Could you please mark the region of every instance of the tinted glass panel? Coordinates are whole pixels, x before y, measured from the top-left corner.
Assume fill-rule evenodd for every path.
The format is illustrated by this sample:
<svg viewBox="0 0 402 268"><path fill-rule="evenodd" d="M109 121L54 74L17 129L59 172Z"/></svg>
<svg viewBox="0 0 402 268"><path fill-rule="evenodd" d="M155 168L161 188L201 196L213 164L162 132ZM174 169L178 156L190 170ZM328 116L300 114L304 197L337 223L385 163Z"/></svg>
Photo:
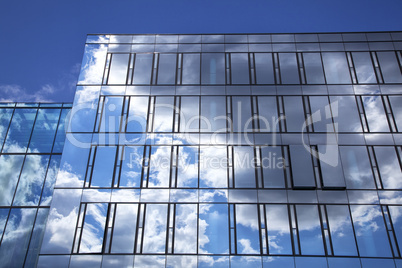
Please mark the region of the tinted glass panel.
<svg viewBox="0 0 402 268"><path fill-rule="evenodd" d="M362 99L368 124L369 130L371 132L389 132L389 128L386 113L385 115L384 107L382 101L381 96L363 96Z"/></svg>
<svg viewBox="0 0 402 268"><path fill-rule="evenodd" d="M153 58L153 54L136 54L135 59L134 71L133 78L133 84L150 84L151 78L152 62Z"/></svg>
<svg viewBox="0 0 402 268"><path fill-rule="evenodd" d="M256 80L257 84L273 84L275 83L273 67L272 54L270 53L255 53L254 56L255 64Z"/></svg>
<svg viewBox="0 0 402 268"><path fill-rule="evenodd" d="M4 141L8 128L11 118L13 111L13 109L0 109L0 146L2 147Z"/></svg>
<svg viewBox="0 0 402 268"><path fill-rule="evenodd" d="M111 249L111 253L133 253L134 249L134 242L136 231L138 204L117 204L116 208L114 225L112 242Z"/></svg>
<svg viewBox="0 0 402 268"><path fill-rule="evenodd" d="M119 132L122 113L123 99L122 97L105 97L104 103L101 120L100 127L100 132Z"/></svg>
<svg viewBox="0 0 402 268"><path fill-rule="evenodd" d="M352 54L355 70L357 77L358 83L377 83L376 78L373 67L371 58L369 52L353 52Z"/></svg>
<svg viewBox="0 0 402 268"><path fill-rule="evenodd" d="M175 54L160 54L159 57L158 81L158 84L175 84L176 68L176 59L177 55Z"/></svg>
<svg viewBox="0 0 402 268"><path fill-rule="evenodd" d="M98 146L96 149L95 159L94 160L91 184L92 187L111 187L113 179L115 159L116 157L116 151L117 147L115 146L108 147L104 146Z"/></svg>
<svg viewBox="0 0 402 268"><path fill-rule="evenodd" d="M34 128L32 136L29 147L30 151L43 153L47 152L51 152L59 119L60 109L39 109Z"/></svg>
<svg viewBox="0 0 402 268"><path fill-rule="evenodd" d="M203 53L202 56L202 60L201 79L202 84L225 84L225 61L224 54L218 53Z"/></svg>
<svg viewBox="0 0 402 268"><path fill-rule="evenodd" d="M146 132L147 121L148 109L148 97L136 97L136 96L130 98L129 112L126 124L127 129L125 130L128 132Z"/></svg>
<svg viewBox="0 0 402 268"><path fill-rule="evenodd" d="M227 188L227 151L226 147L212 146L211 147L201 146L200 149L200 187L205 188Z"/></svg>
<svg viewBox="0 0 402 268"><path fill-rule="evenodd" d="M314 132L333 132L334 130L332 121L332 117L329 104L328 97L324 96L311 96L309 98L312 118L314 130Z"/></svg>
<svg viewBox="0 0 402 268"><path fill-rule="evenodd" d="M182 84L199 84L200 82L200 54L183 54L183 63L182 80Z"/></svg>
<svg viewBox="0 0 402 268"><path fill-rule="evenodd" d="M299 73L296 55L295 53L279 53L279 60L281 79L282 84L296 84L300 83L299 78Z"/></svg>
<svg viewBox="0 0 402 268"><path fill-rule="evenodd" d="M401 83L402 81L402 75L401 70L394 52L377 52L377 55L378 59L381 69L383 77L385 83Z"/></svg>
<svg viewBox="0 0 402 268"><path fill-rule="evenodd" d="M175 228L174 251L176 253L197 253L197 204L177 204L176 207Z"/></svg>
<svg viewBox="0 0 402 268"><path fill-rule="evenodd" d="M216 97L202 96L201 99L201 132L209 132L222 131L226 131L226 98L221 96Z"/></svg>
<svg viewBox="0 0 402 268"><path fill-rule="evenodd" d="M61 114L59 122L55 140L54 143L53 152L56 153L62 153L66 135L66 123L68 123L68 119L67 116L71 110L69 109L63 109Z"/></svg>
<svg viewBox="0 0 402 268"><path fill-rule="evenodd" d="M322 54L326 79L328 84L346 84L351 83L350 75L345 53L341 52L326 52Z"/></svg>
<svg viewBox="0 0 402 268"><path fill-rule="evenodd" d="M258 97L258 103L259 127L261 132L278 132L279 130L278 114L277 107L276 97L264 97L260 96L262 97Z"/></svg>
<svg viewBox="0 0 402 268"><path fill-rule="evenodd" d="M255 174L254 163L253 164L254 156L254 152L253 147L239 146L234 146L234 172L235 188L256 188Z"/></svg>
<svg viewBox="0 0 402 268"><path fill-rule="evenodd" d="M35 118L37 110L35 109L16 109L14 113L4 145L3 152L25 152L28 146L28 144Z"/></svg>
<svg viewBox="0 0 402 268"><path fill-rule="evenodd" d="M38 209L34 227L32 234L30 243L26 258L25 264L24 267L33 267L36 265L41 244L44 232L44 230L49 210L50 209L44 208L40 209Z"/></svg>
<svg viewBox="0 0 402 268"><path fill-rule="evenodd" d="M283 158L282 153L281 147L261 147L261 165L263 168L263 182L265 188L285 188L284 171L285 159Z"/></svg>
<svg viewBox="0 0 402 268"><path fill-rule="evenodd" d="M46 180L44 186L41 199L41 205L50 205L50 203L52 199L53 190L56 179L57 174L58 174L61 157L61 155L52 155L47 172L46 176Z"/></svg>
<svg viewBox="0 0 402 268"><path fill-rule="evenodd" d="M305 69L307 84L324 84L325 82L323 70L323 66L321 61L321 57L320 53L303 53L303 60Z"/></svg>
<svg viewBox="0 0 402 268"><path fill-rule="evenodd" d="M290 152L290 156L292 175L293 183L293 187L298 188L315 188L315 180L310 151L301 145L289 145Z"/></svg>
<svg viewBox="0 0 402 268"><path fill-rule="evenodd" d="M170 172L171 154L171 147L167 146L155 146L151 148L149 175L148 187L169 187Z"/></svg>
<svg viewBox="0 0 402 268"><path fill-rule="evenodd" d="M163 204L148 204L146 208L145 222L144 226L143 249L143 253L165 253L166 236L167 216L167 205Z"/></svg>
<svg viewBox="0 0 402 268"><path fill-rule="evenodd" d="M292 249L291 236L290 232L289 223L288 210L286 205L266 205L266 218L267 224L268 238L269 254L292 254Z"/></svg>
<svg viewBox="0 0 402 268"><path fill-rule="evenodd" d="M15 190L17 184L21 169L24 159L24 155L0 155L0 180L1 184L0 191L0 205L7 206L11 205Z"/></svg>
<svg viewBox="0 0 402 268"><path fill-rule="evenodd" d="M250 98L248 97L232 97L232 102L233 124L233 131L236 132L249 132L253 131L253 127L251 117L251 105Z"/></svg>
<svg viewBox="0 0 402 268"><path fill-rule="evenodd" d="M143 157L144 147L140 146L125 146L124 149L124 157L122 162L120 178L120 182L119 187L140 187L141 179L141 174L143 161Z"/></svg>
<svg viewBox="0 0 402 268"><path fill-rule="evenodd" d="M155 101L155 109L154 114L153 131L156 132L172 132L173 123L174 103L174 98L172 97L157 97Z"/></svg>
<svg viewBox="0 0 402 268"><path fill-rule="evenodd" d="M109 73L108 84L125 84L126 82L127 77L128 67L129 54L113 54L111 59L111 63Z"/></svg>
<svg viewBox="0 0 402 268"><path fill-rule="evenodd" d="M305 131L304 127L303 126L305 123L304 111L302 98L297 96L291 97L285 97L283 98L284 102L286 119L286 123L287 131L290 132L301 132Z"/></svg>
<svg viewBox="0 0 402 268"><path fill-rule="evenodd" d="M338 149L338 145L318 145L319 158L322 176L323 188L331 189L332 188L345 188L345 181L344 177Z"/></svg>
<svg viewBox="0 0 402 268"><path fill-rule="evenodd" d="M389 96L389 100L391 104L392 108L392 110L397 127L399 132L402 132L402 96Z"/></svg>
<svg viewBox="0 0 402 268"><path fill-rule="evenodd" d="M362 132L362 128L361 126L359 114L356 105L356 99L352 96L330 96L331 106L332 113L333 113L336 131L341 132Z"/></svg>
<svg viewBox="0 0 402 268"><path fill-rule="evenodd" d="M105 203L95 203L93 204L87 204L84 222L82 233L80 246L79 251L81 253L100 253L102 250L105 228L107 211L108 205Z"/></svg>
<svg viewBox="0 0 402 268"><path fill-rule="evenodd" d="M382 183L382 184L385 189L402 189L402 173L399 160L394 147L374 147L375 152Z"/></svg>
<svg viewBox="0 0 402 268"><path fill-rule="evenodd" d="M237 254L259 254L260 252L258 216L257 207L256 205L236 205L236 224L237 246Z"/></svg>
<svg viewBox="0 0 402 268"><path fill-rule="evenodd" d="M313 205L296 205L297 219L299 233L301 252L304 255L324 255L324 251L322 235L321 231L320 218L319 218L317 206Z"/></svg>
<svg viewBox="0 0 402 268"><path fill-rule="evenodd" d="M400 249L402 245L402 206L389 206L389 211L391 216L393 227L398 245Z"/></svg>
<svg viewBox="0 0 402 268"><path fill-rule="evenodd" d="M232 84L248 84L249 82L249 71L248 54L246 53L232 53L231 56L231 74Z"/></svg>
<svg viewBox="0 0 402 268"><path fill-rule="evenodd" d="M199 97L181 97L180 121L180 132L198 132L199 130L199 116L200 118L199 109Z"/></svg>
<svg viewBox="0 0 402 268"><path fill-rule="evenodd" d="M178 154L177 187L198 187L198 147L184 146L180 146Z"/></svg>

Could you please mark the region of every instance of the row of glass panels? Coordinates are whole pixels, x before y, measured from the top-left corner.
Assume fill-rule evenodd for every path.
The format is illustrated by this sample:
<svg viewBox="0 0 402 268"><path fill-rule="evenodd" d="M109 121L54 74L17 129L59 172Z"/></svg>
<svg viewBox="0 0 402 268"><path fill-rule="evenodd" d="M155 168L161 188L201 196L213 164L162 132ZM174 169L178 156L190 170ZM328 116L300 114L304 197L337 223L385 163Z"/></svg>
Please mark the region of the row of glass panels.
<svg viewBox="0 0 402 268"><path fill-rule="evenodd" d="M103 84L123 84L146 85L152 84L167 85L181 84L186 85L239 84L349 84L398 83L402 83L401 64L401 56L399 52L353 52L349 53L339 52L324 52L320 53L231 53L192 53L176 54L160 53L108 54Z"/></svg>
<svg viewBox="0 0 402 268"><path fill-rule="evenodd" d="M210 132L314 132L322 133L335 132L399 132L402 128L402 96L385 96L372 95L368 96L262 96L255 97L243 96L226 97L222 96L184 96L180 97L164 96L149 97L145 96L119 97L101 96L97 115L95 123L95 109L77 110L73 116L70 131L79 132Z"/></svg>

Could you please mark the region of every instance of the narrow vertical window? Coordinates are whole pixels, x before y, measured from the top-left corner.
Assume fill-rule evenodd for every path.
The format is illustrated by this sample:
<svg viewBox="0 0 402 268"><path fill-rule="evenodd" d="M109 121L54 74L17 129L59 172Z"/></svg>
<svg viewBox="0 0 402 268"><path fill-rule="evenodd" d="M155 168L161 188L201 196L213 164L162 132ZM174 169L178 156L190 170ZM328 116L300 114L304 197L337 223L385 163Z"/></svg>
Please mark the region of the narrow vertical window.
<svg viewBox="0 0 402 268"><path fill-rule="evenodd" d="M201 82L203 84L209 85L210 84L225 84L225 57L223 53L203 53L202 56Z"/></svg>
<svg viewBox="0 0 402 268"><path fill-rule="evenodd" d="M113 54L111 59L111 63L108 80L108 84L126 84L128 69L129 54Z"/></svg>

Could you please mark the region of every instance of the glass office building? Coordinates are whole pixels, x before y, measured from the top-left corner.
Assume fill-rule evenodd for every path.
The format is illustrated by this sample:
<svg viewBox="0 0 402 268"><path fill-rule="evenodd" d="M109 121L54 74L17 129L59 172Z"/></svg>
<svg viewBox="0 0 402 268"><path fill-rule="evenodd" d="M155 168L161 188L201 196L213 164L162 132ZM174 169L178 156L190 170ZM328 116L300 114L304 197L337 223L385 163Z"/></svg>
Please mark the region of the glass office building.
<svg viewBox="0 0 402 268"><path fill-rule="evenodd" d="M402 136L402 32L374 33L180 35L89 35L73 104L66 129L66 138L51 202L43 206L49 214L39 250L40 236L30 244L37 243L35 255L40 250L37 267L337 267L402 267L402 174L401 170ZM15 195L4 209L10 223L22 209L31 209L38 219L43 205L38 200L33 208L19 200L31 198L35 190L24 196L18 194L24 170L22 169ZM6 224L0 249L1 254L12 225ZM7 135L0 160L14 154L8 151ZM35 143L35 127L30 141Z"/></svg>

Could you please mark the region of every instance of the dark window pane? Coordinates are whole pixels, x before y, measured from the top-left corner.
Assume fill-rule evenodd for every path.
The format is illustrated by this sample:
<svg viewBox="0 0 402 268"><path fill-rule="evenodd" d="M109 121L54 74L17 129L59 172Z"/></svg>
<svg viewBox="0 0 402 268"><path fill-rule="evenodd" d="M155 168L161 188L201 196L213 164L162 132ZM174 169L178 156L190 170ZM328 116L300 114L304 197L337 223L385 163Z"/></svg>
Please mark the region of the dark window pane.
<svg viewBox="0 0 402 268"><path fill-rule="evenodd" d="M385 115L384 107L382 101L381 96L362 96L362 99L368 124L369 130L371 132L389 132L389 128L386 113Z"/></svg>
<svg viewBox="0 0 402 268"><path fill-rule="evenodd" d="M116 204L116 211L114 223L113 234L111 249L111 253L134 253L134 242L136 231L138 204Z"/></svg>
<svg viewBox="0 0 402 268"><path fill-rule="evenodd" d="M330 96L331 108L334 118L335 127L337 132L362 132L362 128L358 111L356 105L356 99L352 96Z"/></svg>
<svg viewBox="0 0 402 268"><path fill-rule="evenodd" d="M107 212L108 204L106 203L94 203L92 204L87 204L81 239L79 251L81 253L102 253L102 250L105 228Z"/></svg>
<svg viewBox="0 0 402 268"><path fill-rule="evenodd" d="M333 132L334 130L332 119L329 102L327 96L310 96L312 97L309 97L312 119L314 128L314 132Z"/></svg>
<svg viewBox="0 0 402 268"><path fill-rule="evenodd" d="M279 53L279 64L280 68L281 80L282 84L298 84L300 83L299 78L299 73L296 55L295 53Z"/></svg>
<svg viewBox="0 0 402 268"><path fill-rule="evenodd" d="M345 188L345 181L342 169L339 153L338 146L336 145L318 145L318 151L321 170L322 176L323 188L327 189L336 188Z"/></svg>
<svg viewBox="0 0 402 268"><path fill-rule="evenodd" d="M140 187L141 179L141 175L143 160L143 156L144 146L125 146L124 149L124 157L122 162L119 187Z"/></svg>
<svg viewBox="0 0 402 268"><path fill-rule="evenodd" d="M236 132L249 132L253 131L253 127L251 117L252 119L251 112L251 106L250 97L232 97L232 102L233 124L233 131Z"/></svg>
<svg viewBox="0 0 402 268"><path fill-rule="evenodd" d="M356 243L354 237L354 233L352 225L348 205L328 205L327 210L328 222L331 234L332 245L335 256L356 256L357 254Z"/></svg>
<svg viewBox="0 0 402 268"><path fill-rule="evenodd" d="M218 53L203 53L202 56L201 83L204 84L225 84L225 61L224 54Z"/></svg>
<svg viewBox="0 0 402 268"><path fill-rule="evenodd" d="M148 111L148 97L140 97L134 96L130 98L130 102L128 116L126 124L127 126L126 132L146 132L147 121Z"/></svg>
<svg viewBox="0 0 402 268"><path fill-rule="evenodd" d="M182 84L200 84L200 54L183 54L183 63L182 80Z"/></svg>
<svg viewBox="0 0 402 268"><path fill-rule="evenodd" d="M210 146L212 147L200 146L200 187L205 188L227 188L227 148L222 146Z"/></svg>
<svg viewBox="0 0 402 268"><path fill-rule="evenodd" d="M109 71L108 84L125 84L126 82L127 77L128 67L129 54L113 54L111 60L110 70Z"/></svg>
<svg viewBox="0 0 402 268"><path fill-rule="evenodd" d="M17 184L21 169L24 159L24 155L0 155L0 180L1 184L0 191L0 206L10 206L12 201Z"/></svg>
<svg viewBox="0 0 402 268"><path fill-rule="evenodd" d="M272 54L270 53L255 53L255 66L256 78L257 84L275 84L274 74L273 67Z"/></svg>
<svg viewBox="0 0 402 268"><path fill-rule="evenodd" d="M29 151L34 152L40 152L42 153L51 152L59 119L60 109L39 109L34 128L29 147Z"/></svg>
<svg viewBox="0 0 402 268"><path fill-rule="evenodd" d="M402 132L402 96L389 96L389 100L391 104L392 108L392 110L397 127L399 132Z"/></svg>
<svg viewBox="0 0 402 268"><path fill-rule="evenodd" d="M402 173L399 160L394 147L374 147L374 149L381 178L382 184L385 189L402 189Z"/></svg>
<svg viewBox="0 0 402 268"><path fill-rule="evenodd" d="M296 205L297 219L298 226L301 251L301 255L325 255L324 251L322 235L321 231L320 218L319 218L317 206L313 205Z"/></svg>
<svg viewBox="0 0 402 268"><path fill-rule="evenodd" d="M369 52L354 52L352 53L353 59L353 61L357 77L358 83L377 83L376 78L371 58Z"/></svg>
<svg viewBox="0 0 402 268"><path fill-rule="evenodd" d="M307 84L325 84L325 82L323 70L323 66L321 61L321 57L320 53L303 53L303 60L305 69Z"/></svg>
<svg viewBox="0 0 402 268"><path fill-rule="evenodd" d="M148 204L146 207L146 211L144 228L143 245L143 253L165 253L166 236L167 216L167 204Z"/></svg>
<svg viewBox="0 0 402 268"><path fill-rule="evenodd" d="M374 179L368 154L367 150L365 146L340 146L340 150L343 168L346 181L347 188L352 189L375 189Z"/></svg>
<svg viewBox="0 0 402 268"><path fill-rule="evenodd" d="M285 188L284 171L284 164L285 166L284 159L282 153L281 147L261 147L261 153L262 157L261 161L261 165L263 168L263 178L264 188Z"/></svg>
<svg viewBox="0 0 402 268"><path fill-rule="evenodd" d="M158 84L175 84L176 68L176 59L177 55L175 54L160 54L159 57L158 81Z"/></svg>
<svg viewBox="0 0 402 268"><path fill-rule="evenodd" d="M401 70L394 52L377 52L377 55L381 69L381 70L384 80L385 83L401 83L402 81L402 75Z"/></svg>
<svg viewBox="0 0 402 268"><path fill-rule="evenodd" d="M151 78L152 62L153 58L153 54L136 54L135 59L134 71L133 78L133 84L150 84Z"/></svg>
<svg viewBox="0 0 402 268"><path fill-rule="evenodd" d="M201 96L201 119L200 125L201 123L201 132L205 132L226 131L226 98L222 96L213 97L211 96Z"/></svg>
<svg viewBox="0 0 402 268"><path fill-rule="evenodd" d="M180 118L180 132L198 132L199 130L199 120L200 116L199 109L199 97L181 97Z"/></svg>
<svg viewBox="0 0 402 268"><path fill-rule="evenodd" d="M197 253L197 217L198 219L197 210L197 204L176 204L175 230L174 235L175 235L174 244L174 253Z"/></svg>
<svg viewBox="0 0 402 268"><path fill-rule="evenodd" d="M351 83L349 68L347 62L345 53L341 52L326 52L322 54L326 79L328 84L347 84Z"/></svg>
<svg viewBox="0 0 402 268"><path fill-rule="evenodd" d="M174 98L172 97L156 97L155 106L154 116L153 129L154 132L172 132L173 124L174 102Z"/></svg>
<svg viewBox="0 0 402 268"><path fill-rule="evenodd" d="M231 74L232 84L249 84L249 73L248 54L246 53L231 53Z"/></svg>
<svg viewBox="0 0 402 268"><path fill-rule="evenodd" d="M311 156L311 152L302 145L289 145L290 153L290 158L293 182L293 187L298 188L316 188L314 174Z"/></svg>
<svg viewBox="0 0 402 268"><path fill-rule="evenodd" d="M304 132L305 130L303 126L305 124L305 120L303 104L302 98L298 96L285 96L287 97L283 97L284 102L284 106L286 118L286 123L287 131L290 132Z"/></svg>
<svg viewBox="0 0 402 268"><path fill-rule="evenodd" d="M186 146L180 146L178 154L177 187L198 187L198 147Z"/></svg>
<svg viewBox="0 0 402 268"><path fill-rule="evenodd" d="M288 210L286 205L266 205L266 216L268 237L269 254L278 254L283 255L288 254L292 254L292 249L291 236L289 224Z"/></svg>
<svg viewBox="0 0 402 268"><path fill-rule="evenodd" d="M254 163L253 164L254 158L254 152L253 147L239 146L234 146L234 172L235 188L256 188L255 174Z"/></svg>
<svg viewBox="0 0 402 268"><path fill-rule="evenodd" d="M116 151L117 147L115 146L107 147L109 146L97 146L95 156L93 167L91 182L91 187L111 187L112 185L114 171L114 167L116 155Z"/></svg>
<svg viewBox="0 0 402 268"><path fill-rule="evenodd" d="M383 216L381 210L379 206L367 205L351 205L351 211L356 235L360 256L365 257L393 257L391 252L387 234L385 229Z"/></svg>
<svg viewBox="0 0 402 268"><path fill-rule="evenodd" d="M100 132L119 132L122 113L123 99L123 97L105 97L102 114L100 125Z"/></svg>
<svg viewBox="0 0 402 268"><path fill-rule="evenodd" d="M258 97L258 109L259 123L260 131L263 132L278 132L279 130L279 126L278 115L276 97L265 97L262 96Z"/></svg>

